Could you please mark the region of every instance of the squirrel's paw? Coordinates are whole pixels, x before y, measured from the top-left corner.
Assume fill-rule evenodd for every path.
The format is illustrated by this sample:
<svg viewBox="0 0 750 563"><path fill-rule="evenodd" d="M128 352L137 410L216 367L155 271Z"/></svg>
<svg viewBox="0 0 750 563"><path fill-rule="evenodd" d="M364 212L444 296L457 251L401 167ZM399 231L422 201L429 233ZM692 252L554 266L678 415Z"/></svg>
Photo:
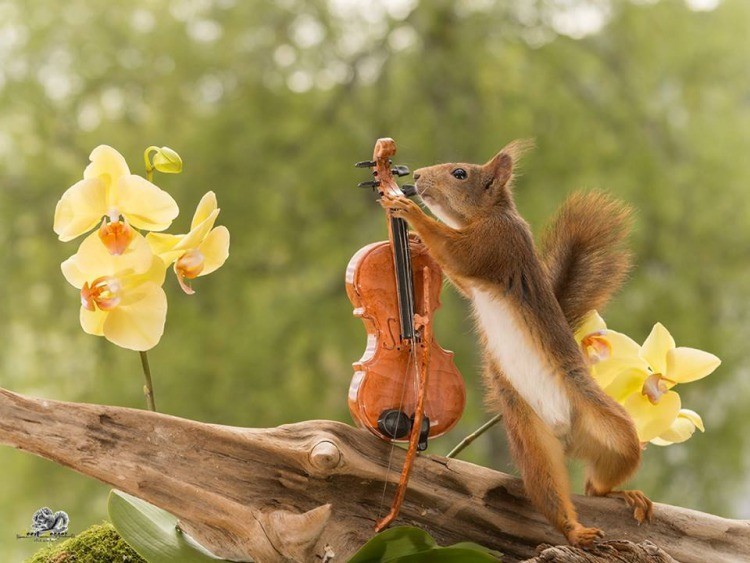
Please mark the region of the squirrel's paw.
<svg viewBox="0 0 750 563"><path fill-rule="evenodd" d="M646 521L651 522L653 514L653 503L644 493L638 490L625 490L621 491L611 491L605 496L619 498L624 500L630 507L634 509L633 516L639 525Z"/></svg>
<svg viewBox="0 0 750 563"><path fill-rule="evenodd" d="M417 204L403 196L395 196L385 195L380 198L379 202L384 209L388 210L391 215L396 217L405 218L416 212L420 212L421 210Z"/></svg>
<svg viewBox="0 0 750 563"><path fill-rule="evenodd" d="M571 530L566 533L567 540L573 547L586 548L591 547L597 540L602 538L604 534L599 528L591 528L585 527L579 523L576 523Z"/></svg>

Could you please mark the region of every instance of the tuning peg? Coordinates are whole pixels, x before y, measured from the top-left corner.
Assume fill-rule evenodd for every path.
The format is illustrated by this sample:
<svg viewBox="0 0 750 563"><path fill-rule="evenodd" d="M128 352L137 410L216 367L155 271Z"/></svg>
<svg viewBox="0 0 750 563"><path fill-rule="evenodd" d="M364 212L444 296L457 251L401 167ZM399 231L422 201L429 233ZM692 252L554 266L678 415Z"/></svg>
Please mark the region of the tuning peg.
<svg viewBox="0 0 750 563"><path fill-rule="evenodd" d="M411 184L405 184L401 186L401 189L405 196L410 197L417 195L416 186Z"/></svg>
<svg viewBox="0 0 750 563"><path fill-rule="evenodd" d="M376 166L377 163L374 161L366 160L364 161L356 162L355 167L362 168L370 168Z"/></svg>
<svg viewBox="0 0 750 563"><path fill-rule="evenodd" d="M410 174L410 171L408 167L404 165L395 165L391 170L392 174L393 174L399 177L406 176Z"/></svg>
<svg viewBox="0 0 750 563"><path fill-rule="evenodd" d="M376 180L371 180L373 181L367 181L358 183L358 187L361 188L375 188L379 186L380 185L380 181Z"/></svg>

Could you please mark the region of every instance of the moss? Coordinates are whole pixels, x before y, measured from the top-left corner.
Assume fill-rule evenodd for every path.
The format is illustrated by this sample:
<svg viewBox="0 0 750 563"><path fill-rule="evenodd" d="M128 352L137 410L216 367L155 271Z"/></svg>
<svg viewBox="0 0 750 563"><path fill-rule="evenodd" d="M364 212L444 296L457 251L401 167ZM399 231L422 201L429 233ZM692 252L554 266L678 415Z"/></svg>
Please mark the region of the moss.
<svg viewBox="0 0 750 563"><path fill-rule="evenodd" d="M74 537L59 544L48 546L37 552L26 563L146 563L117 533L113 526L106 522L100 525L94 525Z"/></svg>

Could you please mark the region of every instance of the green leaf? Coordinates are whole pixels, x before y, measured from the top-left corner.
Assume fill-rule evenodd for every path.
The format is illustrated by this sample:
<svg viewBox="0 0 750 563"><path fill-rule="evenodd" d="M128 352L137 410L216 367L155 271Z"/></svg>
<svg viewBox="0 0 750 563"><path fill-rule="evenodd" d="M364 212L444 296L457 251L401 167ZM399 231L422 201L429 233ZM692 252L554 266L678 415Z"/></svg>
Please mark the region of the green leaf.
<svg viewBox="0 0 750 563"><path fill-rule="evenodd" d="M431 536L421 529L413 527L397 527L385 531L375 536L369 541L350 559L350 563L376 563L397 562L414 563L445 562L470 563L497 562L500 554L482 546L468 542L464 542L448 547L439 547Z"/></svg>
<svg viewBox="0 0 750 563"><path fill-rule="evenodd" d="M177 561L184 563L214 563L218 561L192 547L177 529L177 519L167 512L142 500L121 491L111 490L108 501L108 514L115 528L122 538L140 555L150 563L171 563Z"/></svg>
<svg viewBox="0 0 750 563"><path fill-rule="evenodd" d="M501 559L502 553L496 550L494 550L473 542L460 542L444 549L468 549L476 551L485 553L491 555L497 559Z"/></svg>

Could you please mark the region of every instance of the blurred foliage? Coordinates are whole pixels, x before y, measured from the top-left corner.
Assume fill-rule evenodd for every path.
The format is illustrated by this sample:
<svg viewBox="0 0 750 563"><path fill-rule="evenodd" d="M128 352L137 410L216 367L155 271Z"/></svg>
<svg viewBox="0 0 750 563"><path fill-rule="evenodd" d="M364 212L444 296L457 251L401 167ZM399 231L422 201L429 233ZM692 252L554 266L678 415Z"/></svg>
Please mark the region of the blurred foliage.
<svg viewBox="0 0 750 563"><path fill-rule="evenodd" d="M365 177L351 163L369 157L376 137L389 134L399 143L399 161L414 167L448 160L483 161L513 137L535 137L538 149L526 159L516 190L519 207L537 231L570 190L602 186L640 209L633 244L639 264L624 292L605 314L609 326L642 341L656 320L664 322L680 343L714 352L725 361L717 373L684 391L683 404L703 414L708 432L671 448L648 447L636 484L658 500L732 516L750 517L750 487L745 479L750 443L744 424L750 397L748 326L750 207L750 45L747 39L750 3L740 0L689 2L715 9L693 10L684 1L566 0L382 0L279 0L275 2L216 0L5 1L0 4L0 265L6 273L0 305L4 326L0 362L0 386L48 398L143 407L139 357L79 330L77 292L62 279L58 264L77 248L57 241L51 229L55 201L80 177L91 149L102 142L117 147L137 172L146 145L168 145L181 153L185 174L156 177L184 209L173 230L185 233L195 204L206 190L214 189L232 237L231 255L223 270L194 284L198 295L184 297L171 277L167 283L170 307L165 338L151 354L157 403L162 412L223 424L264 427L311 418L350 419L345 405L352 364L365 348L365 334L344 293L343 276L349 257L364 244L386 237L383 214L371 193L353 187ZM14 539L41 505L68 511L74 533L105 516L107 487L52 463L4 447L1 451L0 511L6 524L0 537L0 559L17 560L35 546ZM432 444L431 452L444 453L483 421L477 345L467 307L452 289L445 290L436 328L441 344L454 350L470 391L465 418L451 435ZM465 452L465 459L512 471L499 427Z"/></svg>

